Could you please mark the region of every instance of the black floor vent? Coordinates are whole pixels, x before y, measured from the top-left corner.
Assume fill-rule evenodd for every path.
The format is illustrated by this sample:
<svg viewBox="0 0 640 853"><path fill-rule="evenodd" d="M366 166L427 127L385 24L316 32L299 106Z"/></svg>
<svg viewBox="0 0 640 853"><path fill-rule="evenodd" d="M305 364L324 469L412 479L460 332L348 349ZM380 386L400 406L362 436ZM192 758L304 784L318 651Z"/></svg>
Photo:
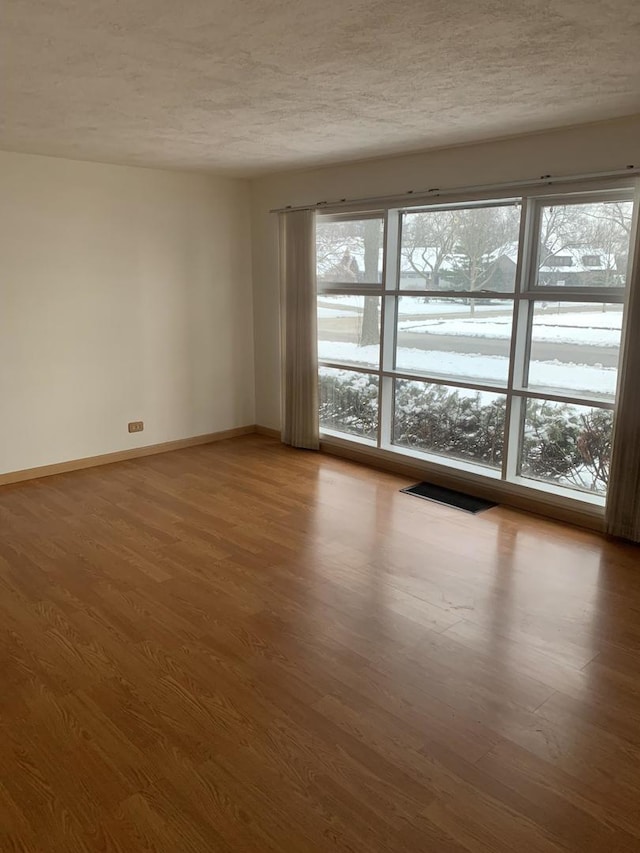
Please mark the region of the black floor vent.
<svg viewBox="0 0 640 853"><path fill-rule="evenodd" d="M419 497L423 499L451 506L473 514L479 513L492 508L498 504L460 492L424 482L401 490L402 492Z"/></svg>

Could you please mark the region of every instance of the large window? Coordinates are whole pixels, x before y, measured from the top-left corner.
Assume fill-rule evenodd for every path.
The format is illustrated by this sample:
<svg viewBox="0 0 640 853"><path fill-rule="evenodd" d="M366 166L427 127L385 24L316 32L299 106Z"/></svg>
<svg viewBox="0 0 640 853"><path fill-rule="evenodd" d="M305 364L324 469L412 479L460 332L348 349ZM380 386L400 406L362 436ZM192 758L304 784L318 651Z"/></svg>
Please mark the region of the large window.
<svg viewBox="0 0 640 853"><path fill-rule="evenodd" d="M318 335L321 429L323 433L536 488L601 502L606 496L626 291L633 206L632 190L603 190L596 192L520 198L317 217Z"/></svg>

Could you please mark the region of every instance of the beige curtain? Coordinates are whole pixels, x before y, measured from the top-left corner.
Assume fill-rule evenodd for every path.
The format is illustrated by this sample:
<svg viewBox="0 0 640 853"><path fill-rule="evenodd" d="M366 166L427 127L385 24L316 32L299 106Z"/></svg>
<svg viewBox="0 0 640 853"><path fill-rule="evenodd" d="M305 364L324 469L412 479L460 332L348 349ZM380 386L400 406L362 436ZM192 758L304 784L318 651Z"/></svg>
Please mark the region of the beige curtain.
<svg viewBox="0 0 640 853"><path fill-rule="evenodd" d="M315 215L311 209L280 213L281 324L283 373L283 418L282 441L292 446L309 449L319 449L316 290Z"/></svg>
<svg viewBox="0 0 640 853"><path fill-rule="evenodd" d="M617 411L614 433L613 451L606 514L607 531L613 535L640 542L640 229L636 229L636 240L633 255L633 269L627 317Z"/></svg>

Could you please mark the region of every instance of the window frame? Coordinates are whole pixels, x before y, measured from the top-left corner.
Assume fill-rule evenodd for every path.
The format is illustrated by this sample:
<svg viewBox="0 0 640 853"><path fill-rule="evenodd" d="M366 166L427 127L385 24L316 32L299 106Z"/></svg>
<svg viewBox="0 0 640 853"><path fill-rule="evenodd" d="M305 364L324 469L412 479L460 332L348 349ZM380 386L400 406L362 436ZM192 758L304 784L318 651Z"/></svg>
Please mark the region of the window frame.
<svg viewBox="0 0 640 853"><path fill-rule="evenodd" d="M606 498L593 492L525 477L520 474L521 454L527 399L537 399L615 411L623 356L628 296L632 282L634 234L638 226L639 179L620 178L581 185L536 188L514 194L507 191L489 195L473 194L468 197L429 203L422 200L400 206L322 214L322 220L341 221L383 217L383 271L381 283L365 285L323 283L318 285L318 295L380 295L380 361L377 369L324 359L318 359L319 366L378 376L378 428L375 442L320 427L323 442L364 444L371 450L413 459L440 470L467 474L471 477L554 497L581 505L588 505L601 514ZM431 297L469 299L473 291L430 290L401 288L401 226L404 215L416 212L505 206L511 204L520 205L521 210L514 291L481 291L478 298L513 302L513 308L508 377L505 385L469 381L423 372L408 372L394 368L397 340L397 311L401 297ZM527 388L525 370L530 364L532 328L535 304L541 302L615 303L624 305L616 392L612 400L576 393L560 393L557 389ZM500 470L434 453L415 450L393 444L394 392L395 379L416 381L496 394L506 395L503 464ZM551 205L583 205L600 201L629 201L633 203L630 243L624 287L554 286L537 284L542 209Z"/></svg>

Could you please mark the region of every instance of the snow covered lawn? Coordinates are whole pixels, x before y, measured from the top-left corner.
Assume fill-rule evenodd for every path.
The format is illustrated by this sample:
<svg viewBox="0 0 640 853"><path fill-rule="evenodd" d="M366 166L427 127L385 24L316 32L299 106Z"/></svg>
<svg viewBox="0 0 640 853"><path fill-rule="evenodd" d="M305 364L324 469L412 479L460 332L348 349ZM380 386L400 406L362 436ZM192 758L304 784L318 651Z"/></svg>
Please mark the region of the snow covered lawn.
<svg viewBox="0 0 640 853"><path fill-rule="evenodd" d="M470 307L459 300L446 302L425 302L421 299L407 298L402 297L400 315L436 316L444 314L453 314L470 313ZM318 317L352 316L357 310L362 311L364 297L360 295L348 295L332 296L328 294L318 294ZM495 313L501 311L501 305L496 303L476 304L475 313ZM375 291L370 295L378 297L383 296L380 291Z"/></svg>
<svg viewBox="0 0 640 853"><path fill-rule="evenodd" d="M357 309L348 307L340 308L331 308L319 306L317 312L318 319L340 318L349 317L353 318L358 316Z"/></svg>
<svg viewBox="0 0 640 853"><path fill-rule="evenodd" d="M620 343L622 312L609 312L595 311L554 314L538 314L534 315L533 341L617 348ZM436 335L459 336L500 340L511 339L512 319L510 315L502 317L481 317L449 319L436 319L423 321L399 319L398 327L399 331Z"/></svg>
<svg viewBox="0 0 640 853"><path fill-rule="evenodd" d="M419 299L405 298L400 299L398 330L404 332L455 337L486 338L496 340L509 340L512 332L512 306L496 303L475 305L475 315L470 314L470 307L458 301L426 303ZM580 304L575 306L577 310L555 312L553 304L549 304L549 312L538 307L534 315L533 341L614 348L619 347L623 314L622 309L610 308L603 312L600 308L589 306L593 310L580 310ZM356 318L361 315L364 300L363 296L344 296L324 298L320 296L318 300L318 319ZM468 314L447 319L446 314Z"/></svg>
<svg viewBox="0 0 640 853"><path fill-rule="evenodd" d="M480 354L456 353L399 347L397 354L398 369L404 371L420 371L461 380L485 382L501 386L506 385L508 370L508 358ZM532 362L530 366L530 378L529 383L531 387L554 389L560 391L568 389L585 394L615 396L617 369L587 365L562 363L558 361ZM377 368L379 357L379 347L375 345L360 347L356 344L348 342L319 341L318 356L322 360Z"/></svg>

